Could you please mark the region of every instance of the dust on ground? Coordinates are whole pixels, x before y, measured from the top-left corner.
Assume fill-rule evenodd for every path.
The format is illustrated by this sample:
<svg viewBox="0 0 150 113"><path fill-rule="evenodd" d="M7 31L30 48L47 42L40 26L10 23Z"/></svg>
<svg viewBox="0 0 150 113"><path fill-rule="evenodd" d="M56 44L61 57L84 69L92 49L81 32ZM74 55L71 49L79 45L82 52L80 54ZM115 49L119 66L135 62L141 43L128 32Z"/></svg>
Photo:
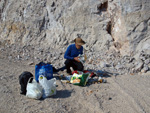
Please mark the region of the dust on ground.
<svg viewBox="0 0 150 113"><path fill-rule="evenodd" d="M111 76L106 78L108 83L94 84L83 87L77 86L70 84L63 83L59 80L57 80L57 95L42 100L38 100L30 99L23 95L20 95L20 87L18 79L19 75L24 71L28 71L34 74L35 65L29 65L27 61L16 61L18 62L11 61L7 60L9 59L0 58L0 112L7 113L52 113L50 112L59 113L64 113L62 112L69 113L106 113L150 113L150 107L150 72L144 75L140 74ZM59 72L55 77L59 75L64 72Z"/></svg>

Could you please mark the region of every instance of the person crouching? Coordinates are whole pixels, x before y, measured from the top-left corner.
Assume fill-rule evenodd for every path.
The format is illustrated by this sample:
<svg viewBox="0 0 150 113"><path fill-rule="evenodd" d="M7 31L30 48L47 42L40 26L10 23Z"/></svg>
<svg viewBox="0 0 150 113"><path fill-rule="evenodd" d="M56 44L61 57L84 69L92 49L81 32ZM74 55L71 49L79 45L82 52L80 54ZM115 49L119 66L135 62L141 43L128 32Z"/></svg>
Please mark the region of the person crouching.
<svg viewBox="0 0 150 113"><path fill-rule="evenodd" d="M64 55L65 60L66 58L65 64L66 70L67 68L67 72L70 76L72 74L71 71L70 67L71 68L72 66L73 70L82 71L83 71L84 67L82 63L80 62L79 58L79 54L81 54L82 56L83 52L83 46L81 46L85 44L85 41L84 41L80 38L79 37L74 40L75 44L73 44L69 45Z"/></svg>

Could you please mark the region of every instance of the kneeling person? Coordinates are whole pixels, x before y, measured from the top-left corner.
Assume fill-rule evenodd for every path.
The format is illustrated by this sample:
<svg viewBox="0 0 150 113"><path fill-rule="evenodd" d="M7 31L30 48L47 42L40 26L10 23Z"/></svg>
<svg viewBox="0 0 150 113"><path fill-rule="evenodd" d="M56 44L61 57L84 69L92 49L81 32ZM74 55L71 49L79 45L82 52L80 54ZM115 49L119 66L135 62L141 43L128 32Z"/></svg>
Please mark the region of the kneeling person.
<svg viewBox="0 0 150 113"><path fill-rule="evenodd" d="M77 38L74 40L75 44L73 44L69 45L65 53L64 58L66 59L65 64L67 71L68 74L71 74L71 70L70 67L74 68L72 69L74 70L83 71L84 67L82 63L80 61L78 56L80 55L78 54L83 54L83 46L81 46L85 44L85 43L81 38Z"/></svg>

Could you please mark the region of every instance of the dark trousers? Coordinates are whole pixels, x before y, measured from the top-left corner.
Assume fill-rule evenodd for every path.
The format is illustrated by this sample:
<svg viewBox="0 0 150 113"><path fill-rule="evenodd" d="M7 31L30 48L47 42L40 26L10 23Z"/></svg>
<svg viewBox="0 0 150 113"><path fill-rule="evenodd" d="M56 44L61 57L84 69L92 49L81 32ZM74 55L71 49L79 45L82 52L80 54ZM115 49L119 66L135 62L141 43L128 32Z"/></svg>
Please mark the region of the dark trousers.
<svg viewBox="0 0 150 113"><path fill-rule="evenodd" d="M67 68L67 73L71 73L71 71L70 67L74 68L72 69L74 70L83 71L84 67L82 63L80 62L78 62L74 60L67 59L65 62L66 70Z"/></svg>

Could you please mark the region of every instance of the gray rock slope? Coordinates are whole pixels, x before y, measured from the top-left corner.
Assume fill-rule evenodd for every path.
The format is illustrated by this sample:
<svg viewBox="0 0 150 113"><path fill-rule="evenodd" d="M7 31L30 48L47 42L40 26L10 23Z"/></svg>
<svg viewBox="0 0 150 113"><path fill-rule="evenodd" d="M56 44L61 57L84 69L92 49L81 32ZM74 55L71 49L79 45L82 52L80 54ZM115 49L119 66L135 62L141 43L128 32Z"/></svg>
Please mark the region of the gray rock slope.
<svg viewBox="0 0 150 113"><path fill-rule="evenodd" d="M150 67L150 0L18 0L1 0L0 5L0 50L2 54L10 59L32 60L37 61L46 60L50 61L57 66L62 66L64 61L63 55L67 46L72 43L73 39L79 35L86 41L86 45L84 45L85 51L88 57L88 61L86 63L86 68L95 69L113 70L121 73L130 72L140 72L138 71L147 72Z"/></svg>

